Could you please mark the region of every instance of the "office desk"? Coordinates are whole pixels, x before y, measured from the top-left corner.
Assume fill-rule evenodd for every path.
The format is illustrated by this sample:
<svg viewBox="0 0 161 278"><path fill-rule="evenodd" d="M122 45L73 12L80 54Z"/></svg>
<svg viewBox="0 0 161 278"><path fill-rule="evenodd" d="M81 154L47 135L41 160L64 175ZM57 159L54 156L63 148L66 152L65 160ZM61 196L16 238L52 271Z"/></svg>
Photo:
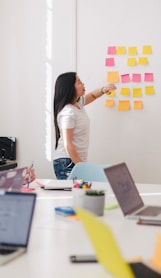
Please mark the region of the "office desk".
<svg viewBox="0 0 161 278"><path fill-rule="evenodd" d="M54 206L65 205L72 205L72 191L45 191L37 186L36 185L37 200L29 245L28 252L4 266L0 267L0 276L8 278L12 275L17 278L42 278L46 277L51 278L79 278L91 276L94 278L107 278L112 276L105 271L102 266L96 263L94 264L71 264L68 257L73 254L93 254L94 252L86 233L80 221L67 220L63 217L55 215ZM106 210L104 216L100 218L110 226L113 233L124 257L127 260L137 256L140 256L147 260L152 256L154 248L156 235L161 232L161 227L143 226L136 225L135 220L128 220L124 218L120 209L115 209L113 210ZM143 185L139 184L137 186L145 202L150 204L161 204L161 185ZM115 198L108 184L104 184L106 190L106 203L116 203ZM44 179L42 183L46 182Z"/></svg>

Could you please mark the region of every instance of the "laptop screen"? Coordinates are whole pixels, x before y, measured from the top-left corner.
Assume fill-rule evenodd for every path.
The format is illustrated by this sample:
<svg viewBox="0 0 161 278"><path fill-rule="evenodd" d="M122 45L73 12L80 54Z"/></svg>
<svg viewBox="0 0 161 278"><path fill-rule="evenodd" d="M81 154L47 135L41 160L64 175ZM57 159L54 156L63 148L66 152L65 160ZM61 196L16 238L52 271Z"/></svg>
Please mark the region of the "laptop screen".
<svg viewBox="0 0 161 278"><path fill-rule="evenodd" d="M13 190L20 191L23 185L24 178L26 173L26 167L21 167L23 168L18 168L10 170L0 171L0 189L9 190L9 191Z"/></svg>
<svg viewBox="0 0 161 278"><path fill-rule="evenodd" d="M0 193L0 245L11 245L16 246L27 247L30 231L33 215L34 208L35 206L36 194L32 193L9 192L6 192L1 190Z"/></svg>
<svg viewBox="0 0 161 278"><path fill-rule="evenodd" d="M121 163L108 168L104 169L104 171L115 195L122 210L124 214L125 215L129 214L135 211L143 206L144 204L142 200L136 187L132 177L125 163Z"/></svg>

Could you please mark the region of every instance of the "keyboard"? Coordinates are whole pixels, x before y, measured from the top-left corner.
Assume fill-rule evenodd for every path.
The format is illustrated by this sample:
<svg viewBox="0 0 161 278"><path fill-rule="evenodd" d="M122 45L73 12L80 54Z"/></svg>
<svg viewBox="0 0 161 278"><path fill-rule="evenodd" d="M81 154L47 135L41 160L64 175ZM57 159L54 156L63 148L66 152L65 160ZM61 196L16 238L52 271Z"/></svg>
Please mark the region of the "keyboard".
<svg viewBox="0 0 161 278"><path fill-rule="evenodd" d="M161 212L161 207L151 206L149 206L145 208L141 211L135 214L137 215L152 216L156 216L160 214Z"/></svg>

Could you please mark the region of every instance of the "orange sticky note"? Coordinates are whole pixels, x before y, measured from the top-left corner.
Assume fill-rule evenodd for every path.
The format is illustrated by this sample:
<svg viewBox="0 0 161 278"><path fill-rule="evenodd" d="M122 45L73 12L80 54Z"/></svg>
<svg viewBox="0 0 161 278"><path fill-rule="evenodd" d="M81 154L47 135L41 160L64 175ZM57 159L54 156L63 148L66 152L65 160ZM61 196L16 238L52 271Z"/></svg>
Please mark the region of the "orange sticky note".
<svg viewBox="0 0 161 278"><path fill-rule="evenodd" d="M148 58L146 57L139 57L138 62L138 64L143 65L147 65L148 63Z"/></svg>
<svg viewBox="0 0 161 278"><path fill-rule="evenodd" d="M156 244L153 256L150 260L150 261L154 266L155 267L161 270L161 234L157 234L156 243Z"/></svg>
<svg viewBox="0 0 161 278"><path fill-rule="evenodd" d="M152 95L156 92L154 92L154 87L152 86L146 86L145 89L145 94L148 95Z"/></svg>
<svg viewBox="0 0 161 278"><path fill-rule="evenodd" d="M133 88L133 97L142 97L142 89L140 88Z"/></svg>
<svg viewBox="0 0 161 278"><path fill-rule="evenodd" d="M126 111L130 110L130 101L128 100L120 100L118 104L118 111Z"/></svg>
<svg viewBox="0 0 161 278"><path fill-rule="evenodd" d="M113 107L114 105L114 100L106 100L105 102L105 106L108 107Z"/></svg>
<svg viewBox="0 0 161 278"><path fill-rule="evenodd" d="M129 96L130 94L130 88L121 88L120 93L120 95Z"/></svg>
<svg viewBox="0 0 161 278"><path fill-rule="evenodd" d="M114 83L119 81L119 75L117 71L115 72L108 72L107 75L107 82L114 82Z"/></svg>
<svg viewBox="0 0 161 278"><path fill-rule="evenodd" d="M127 66L136 66L136 58L128 58L127 62Z"/></svg>
<svg viewBox="0 0 161 278"><path fill-rule="evenodd" d="M141 101L134 101L134 109L136 110L143 109L143 102Z"/></svg>

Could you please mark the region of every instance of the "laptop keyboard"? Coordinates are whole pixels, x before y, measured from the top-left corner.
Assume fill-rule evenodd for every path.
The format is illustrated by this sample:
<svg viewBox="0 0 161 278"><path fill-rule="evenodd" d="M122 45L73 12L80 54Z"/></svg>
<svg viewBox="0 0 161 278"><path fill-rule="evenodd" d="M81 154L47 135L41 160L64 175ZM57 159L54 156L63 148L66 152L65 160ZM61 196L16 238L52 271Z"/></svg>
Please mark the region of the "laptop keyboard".
<svg viewBox="0 0 161 278"><path fill-rule="evenodd" d="M149 206L147 207L141 211L135 214L138 215L153 216L156 216L161 213L161 207Z"/></svg>
<svg viewBox="0 0 161 278"><path fill-rule="evenodd" d="M144 264L142 263L131 263L129 264L136 278L161 278L161 274L160 274L157 272L153 270Z"/></svg>
<svg viewBox="0 0 161 278"><path fill-rule="evenodd" d="M15 249L11 248L13 249L8 248L4 248L0 247L0 255L7 255L12 253L16 251L18 249L13 248Z"/></svg>

